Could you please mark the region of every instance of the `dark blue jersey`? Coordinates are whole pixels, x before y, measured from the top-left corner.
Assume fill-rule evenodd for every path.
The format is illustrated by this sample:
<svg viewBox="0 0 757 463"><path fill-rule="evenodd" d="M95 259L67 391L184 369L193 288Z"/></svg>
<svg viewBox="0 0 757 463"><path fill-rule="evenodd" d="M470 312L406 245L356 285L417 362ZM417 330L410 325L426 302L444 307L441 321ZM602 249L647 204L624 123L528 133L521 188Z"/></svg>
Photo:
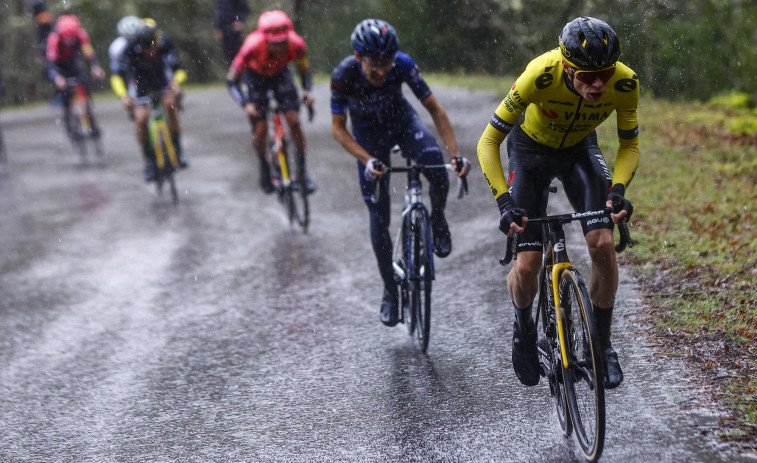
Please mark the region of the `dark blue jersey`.
<svg viewBox="0 0 757 463"><path fill-rule="evenodd" d="M353 127L375 124L390 124L394 121L404 120L414 111L402 94L402 84L406 83L421 102L431 95L431 91L421 75L419 68L411 57L399 51L395 56L394 65L381 87L375 87L367 80L362 72L359 61L353 55L344 59L333 71L331 85L331 113L341 115L349 113Z"/></svg>

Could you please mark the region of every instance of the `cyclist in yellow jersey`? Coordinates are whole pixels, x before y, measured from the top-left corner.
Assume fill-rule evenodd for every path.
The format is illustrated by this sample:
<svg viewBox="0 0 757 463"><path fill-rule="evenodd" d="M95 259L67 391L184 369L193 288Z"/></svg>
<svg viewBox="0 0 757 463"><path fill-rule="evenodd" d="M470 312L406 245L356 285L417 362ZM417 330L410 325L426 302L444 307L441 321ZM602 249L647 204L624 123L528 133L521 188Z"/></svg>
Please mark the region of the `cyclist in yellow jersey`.
<svg viewBox="0 0 757 463"><path fill-rule="evenodd" d="M613 235L613 223L630 218L634 206L623 196L639 163L637 108L640 82L632 69L617 61L620 54L620 42L614 30L604 21L589 17L579 17L565 25L559 38L559 47L532 60L496 110L478 143L478 154L483 173L500 209L500 230L510 237L514 231L520 233L518 256L506 281L515 309L512 356L514 371L523 384L534 385L539 382L539 368L536 348L536 331L531 315L532 303L538 290L537 274L541 263L541 231L537 226L524 229L529 217L545 215L547 202L546 190L553 179L559 179L572 206L579 212L615 206L611 220L583 220L582 226L592 262L590 290L601 345L605 358L605 386L610 388L619 386L624 376L610 341L611 321L618 281ZM614 168L611 174L597 143L595 128L611 116L616 113L619 147ZM508 174L506 179L501 163L500 146L507 137Z"/></svg>

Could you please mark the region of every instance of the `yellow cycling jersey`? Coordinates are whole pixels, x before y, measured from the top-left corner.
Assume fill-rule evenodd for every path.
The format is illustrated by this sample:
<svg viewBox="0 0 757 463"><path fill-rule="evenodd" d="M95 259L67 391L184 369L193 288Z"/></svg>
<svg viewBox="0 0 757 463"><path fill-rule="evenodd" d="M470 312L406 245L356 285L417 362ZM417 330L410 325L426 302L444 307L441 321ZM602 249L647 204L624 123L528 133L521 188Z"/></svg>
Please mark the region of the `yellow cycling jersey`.
<svg viewBox="0 0 757 463"><path fill-rule="evenodd" d="M482 170L494 195L498 196L508 191L500 157L500 146L511 129L525 111L521 129L533 140L555 150L572 147L582 140L615 111L617 115L617 129L620 144L614 168L612 184L620 183L627 187L637 167L639 158L637 108L639 96L638 76L627 66L618 62L613 76L606 84L606 89L600 101L592 103L584 99L566 83L560 50L554 49L532 60L496 110L478 143L478 155Z"/></svg>

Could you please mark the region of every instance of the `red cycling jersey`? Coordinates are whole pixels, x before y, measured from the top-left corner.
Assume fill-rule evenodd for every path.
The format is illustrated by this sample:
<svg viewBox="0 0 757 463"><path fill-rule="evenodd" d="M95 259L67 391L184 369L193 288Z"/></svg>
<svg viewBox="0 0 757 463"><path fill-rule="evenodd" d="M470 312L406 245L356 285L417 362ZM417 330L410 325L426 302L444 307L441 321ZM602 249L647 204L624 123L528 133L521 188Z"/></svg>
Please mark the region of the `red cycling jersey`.
<svg viewBox="0 0 757 463"><path fill-rule="evenodd" d="M263 33L259 31L254 31L248 36L231 64L231 69L240 75L247 68L258 74L270 77L280 74L290 62L295 61L299 69L307 69L308 63L306 54L307 47L303 38L295 32L290 30L288 38L288 47L287 54L280 58L271 56L268 51L268 44Z"/></svg>
<svg viewBox="0 0 757 463"><path fill-rule="evenodd" d="M57 64L62 64L70 62L75 59L77 52L80 48L85 58L91 61L96 57L88 34L83 28L79 28L74 39L63 39L57 31L52 31L49 35L47 41L46 57L49 62Z"/></svg>

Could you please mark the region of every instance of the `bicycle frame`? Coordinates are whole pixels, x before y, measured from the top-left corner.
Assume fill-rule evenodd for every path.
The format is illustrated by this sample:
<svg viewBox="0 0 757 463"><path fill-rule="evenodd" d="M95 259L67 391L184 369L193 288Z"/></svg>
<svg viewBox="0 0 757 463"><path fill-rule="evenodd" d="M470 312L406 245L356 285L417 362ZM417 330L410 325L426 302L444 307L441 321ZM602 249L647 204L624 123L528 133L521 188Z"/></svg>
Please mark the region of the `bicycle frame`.
<svg viewBox="0 0 757 463"><path fill-rule="evenodd" d="M420 179L420 175L423 169L447 168L445 165L437 166L425 166L412 165L411 160L407 158L406 163L406 167L388 167L386 171L395 173L402 172L407 172L407 184L405 198L405 206L401 214L403 222L409 217L411 218L410 223L413 227L419 226L416 214L420 214L424 221L430 224L430 216L427 209L422 201L422 185ZM425 239L430 266L429 270L429 277L433 280L435 276L433 256L431 228L427 228ZM402 236L402 227L399 227L395 241L394 252L399 252ZM417 269L413 253L410 253L407 268L413 270ZM406 273L394 262L395 269L404 278ZM406 245L410 247L411 241L411 233L406 236ZM421 278L421 275L413 273L409 278L411 280ZM374 195L372 199L375 203L378 201L378 195Z"/></svg>
<svg viewBox="0 0 757 463"><path fill-rule="evenodd" d="M174 204L178 204L179 197L174 177L174 173L178 170L179 165L177 153L165 117L161 100L159 95L149 95L151 107L150 114L148 121L148 137L153 146L154 154L157 168L156 185L157 191L160 196L164 182L168 181L172 199Z"/></svg>
<svg viewBox="0 0 757 463"><path fill-rule="evenodd" d="M173 169L178 169L178 160L175 147L173 143L163 110L162 104L159 99L154 97L152 103L152 107L150 117L148 122L149 136L152 143L156 159L156 163L160 172L166 168L166 159L163 155L163 143L165 146L169 161Z"/></svg>
<svg viewBox="0 0 757 463"><path fill-rule="evenodd" d="M563 367L567 369L569 365L566 347L565 331L563 324L564 318L559 296L559 285L553 283L558 282L561 275L564 271L572 266L569 260L565 243L565 235L562 226L552 228L549 223L545 223L542 227L545 236L550 236L546 242L544 251L548 253L551 247L551 262L546 266L551 268L551 280L550 284L552 292L552 300L554 307Z"/></svg>
<svg viewBox="0 0 757 463"><path fill-rule="evenodd" d="M291 226L297 222L303 232L307 232L309 224L309 213L310 209L304 176L304 171L300 172L298 168L290 165L290 152L288 148L289 139L282 120L283 116L274 105L270 119L269 133L272 139L273 143L266 156L266 161L271 168L272 182L277 189L279 198L285 209Z"/></svg>
<svg viewBox="0 0 757 463"><path fill-rule="evenodd" d="M70 106L75 116L79 118L81 125L82 132L80 135L84 136L91 132L91 124L88 105L89 105L88 94L82 83L78 82L71 88L72 92Z"/></svg>
<svg viewBox="0 0 757 463"><path fill-rule="evenodd" d="M291 178L289 170L286 148L286 131L281 120L281 116L277 110L272 116L273 128L273 148L272 150L277 158L278 164L281 171L281 178L282 186L286 188L291 184Z"/></svg>

